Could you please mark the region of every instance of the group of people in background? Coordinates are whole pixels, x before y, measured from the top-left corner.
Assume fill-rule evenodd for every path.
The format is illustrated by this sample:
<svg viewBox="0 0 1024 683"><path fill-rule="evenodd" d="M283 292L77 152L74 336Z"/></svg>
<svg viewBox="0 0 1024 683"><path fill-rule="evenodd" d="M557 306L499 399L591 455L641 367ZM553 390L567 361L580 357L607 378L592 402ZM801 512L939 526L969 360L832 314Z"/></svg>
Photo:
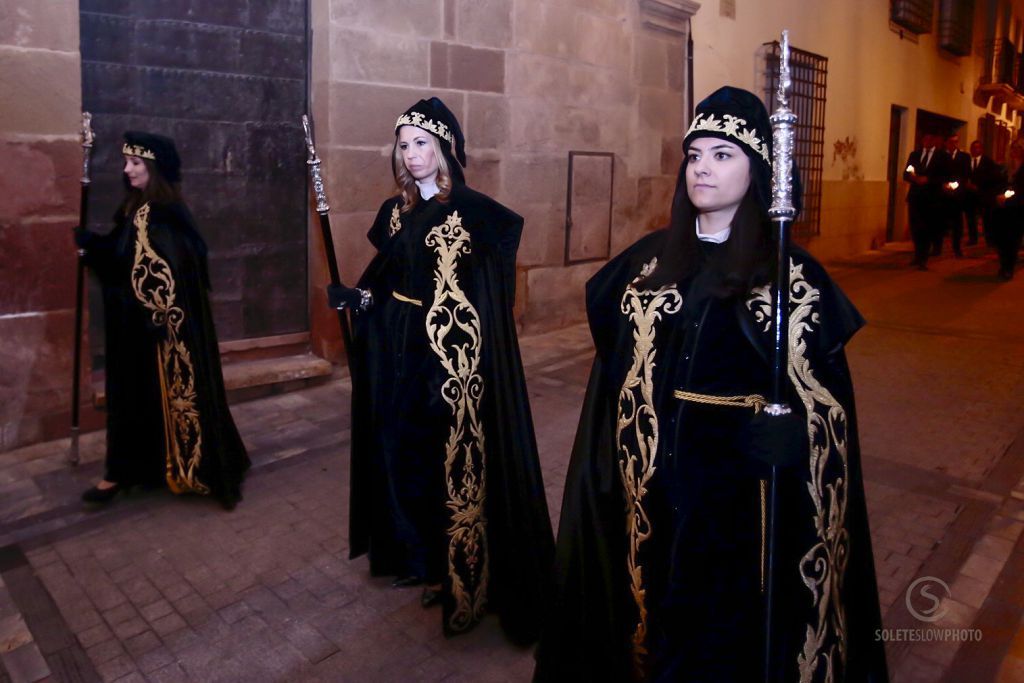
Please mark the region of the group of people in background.
<svg viewBox="0 0 1024 683"><path fill-rule="evenodd" d="M964 228L966 224L968 246L976 245L982 235L986 245L997 250L999 257L998 277L1002 280L1012 279L1019 252L1024 224L1024 208L1022 204L1024 147L1019 143L1011 145L1005 166L986 155L980 140L972 141L968 153L960 150L960 138L956 133L948 136L924 133L920 148L913 151L908 158L903 177L909 184L907 199L911 236L914 243L914 257L910 265L926 271L928 257L941 255L944 239L949 236L954 256L961 259Z"/></svg>

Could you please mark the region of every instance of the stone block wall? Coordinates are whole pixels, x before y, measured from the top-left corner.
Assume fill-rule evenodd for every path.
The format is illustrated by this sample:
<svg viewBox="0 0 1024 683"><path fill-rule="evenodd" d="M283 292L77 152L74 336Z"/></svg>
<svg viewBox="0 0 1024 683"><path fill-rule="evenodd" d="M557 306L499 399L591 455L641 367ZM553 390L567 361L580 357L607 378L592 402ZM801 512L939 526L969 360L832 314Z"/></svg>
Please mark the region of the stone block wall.
<svg viewBox="0 0 1024 683"><path fill-rule="evenodd" d="M121 140L123 130L145 130L174 137L183 165L182 191L209 248L212 310L220 341L271 337L306 331L306 166L300 118L307 106L307 21L305 0L249 0L130 2L119 0L79 0L82 104L93 113L98 142L94 151L90 227L100 233L111 229L110 217L123 198ZM94 325L91 336L98 361L103 348L101 325Z"/></svg>
<svg viewBox="0 0 1024 683"><path fill-rule="evenodd" d="M78 222L81 152L78 136L81 103L77 4L53 0L0 0L0 100L0 159L4 159L0 180L0 403L0 451L28 443L69 423L72 358L74 288L76 263L70 228ZM85 422L96 416L84 414Z"/></svg>
<svg viewBox="0 0 1024 683"><path fill-rule="evenodd" d="M539 330L583 319L583 284L602 262L565 265L567 174L569 151L613 153L611 255L666 221L686 112L684 70L687 0L309 0L312 26L311 105L328 187L335 243L345 279L353 282L373 254L365 235L380 203L393 192L389 161L395 117L416 100L433 95L442 96L464 124L470 160L467 173L471 184L526 216L527 222L519 258L517 316L524 329ZM77 222L81 152L78 137L83 75L79 4L45 0L0 0L0 87L7 96L0 101L0 145L4 168L0 181L0 451L62 432L69 411L75 259L68 229ZM112 41L91 43L95 63L111 64L139 56L159 73L218 50L217 38L241 36L231 58L268 52L252 41L305 14L304 1L278 2L279 13L266 16L268 31L236 31L228 12L238 4L178 0L141 11L162 12L172 5L202 10L194 23L219 27L163 37L168 50L154 52L151 37L114 31ZM336 318L325 306L326 268L316 222L310 209L307 242L310 323L314 351L334 360L342 356ZM213 277L227 337L246 336L246 308L236 295L243 279L223 268ZM255 131L242 148L193 163L228 169L260 157L270 144ZM112 21L136 5L126 0L88 0L89 20ZM211 98L179 89L180 105L194 107L199 119ZM173 33L180 25L146 14L150 29ZM98 166L117 152L103 149L93 159ZM270 5L250 2L250 19ZM274 107L275 98L263 98L262 106Z"/></svg>
<svg viewBox="0 0 1024 683"><path fill-rule="evenodd" d="M313 47L312 106L317 125L318 147L327 176L334 237L344 278L354 280L373 254L365 235L381 202L393 192L390 164L394 118L418 99L439 95L461 120L467 142L469 184L511 207L527 219L518 264L517 318L526 330L545 329L584 319L583 284L601 262L564 266L568 156L570 151L610 152L615 155L611 249L613 255L647 231L665 224L681 152L679 148L686 117L685 80L686 8L697 9L692 3L651 0L379 0L312 0ZM318 235L310 235L312 326L314 346L330 358L339 355L337 321L322 305L326 269Z"/></svg>

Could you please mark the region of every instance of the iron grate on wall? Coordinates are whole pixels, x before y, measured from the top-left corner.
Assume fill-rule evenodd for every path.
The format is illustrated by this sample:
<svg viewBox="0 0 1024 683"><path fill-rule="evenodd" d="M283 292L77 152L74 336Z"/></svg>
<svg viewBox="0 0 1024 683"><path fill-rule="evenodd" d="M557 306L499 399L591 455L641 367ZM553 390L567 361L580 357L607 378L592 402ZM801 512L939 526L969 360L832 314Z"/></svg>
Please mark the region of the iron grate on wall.
<svg viewBox="0 0 1024 683"><path fill-rule="evenodd" d="M973 19L974 0L940 0L940 11L938 25L939 46L952 54L959 56L970 56L972 45Z"/></svg>
<svg viewBox="0 0 1024 683"><path fill-rule="evenodd" d="M790 47L790 64L792 87L790 98L790 107L797 117L794 162L799 170L802 186L802 208L793 225L792 234L797 239L820 235L820 226L825 134L824 126L828 61L827 57ZM774 110L781 48L778 42L766 44L765 63L766 104L770 112Z"/></svg>
<svg viewBox="0 0 1024 683"><path fill-rule="evenodd" d="M891 0L891 21L913 33L918 34L931 33L934 11L934 0Z"/></svg>

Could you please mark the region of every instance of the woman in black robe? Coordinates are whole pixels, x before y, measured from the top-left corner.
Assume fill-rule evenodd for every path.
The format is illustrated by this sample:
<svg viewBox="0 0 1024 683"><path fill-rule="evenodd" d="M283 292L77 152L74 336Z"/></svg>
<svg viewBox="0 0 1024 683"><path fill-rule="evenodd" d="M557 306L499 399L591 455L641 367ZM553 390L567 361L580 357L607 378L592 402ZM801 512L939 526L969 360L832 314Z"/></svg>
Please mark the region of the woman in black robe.
<svg viewBox="0 0 1024 683"><path fill-rule="evenodd" d="M104 503L132 485L167 486L174 494L191 493L215 496L226 509L233 509L241 497L241 482L250 462L227 405L218 346L208 298L207 248L180 193L180 161L173 141L161 135L128 131L124 142L126 198L115 214L115 228L106 236L78 228L75 237L88 267L100 278L103 294L106 344L107 455L104 479L81 496L88 503Z"/></svg>
<svg viewBox="0 0 1024 683"><path fill-rule="evenodd" d="M509 638L525 644L538 638L543 592L553 556L553 542L514 321L515 261L523 224L522 217L465 184L462 169L466 162L461 130L453 114L438 98L419 101L396 120L392 169L399 192L383 203L367 237L378 251L355 288L332 286L327 291L332 306L354 309L352 473L350 507L350 553L353 558L369 552L371 574L396 576L395 587L424 584L423 606L442 602L444 632L450 636L472 628L489 609L497 613Z"/></svg>
<svg viewBox="0 0 1024 683"><path fill-rule="evenodd" d="M557 546L554 596L537 655L537 681L684 681L749 683L763 680L766 565L766 483L771 463L780 467L774 667L780 681L886 681L883 644L874 639L880 616L862 484L852 387L842 347L864 321L820 265L800 249L791 254L790 399L795 419L769 423L761 411L770 392L771 318L770 279L776 257L768 219L771 131L765 107L753 93L726 87L702 101L687 135L668 229L644 237L606 265L587 285L587 308L596 354L566 482Z"/></svg>

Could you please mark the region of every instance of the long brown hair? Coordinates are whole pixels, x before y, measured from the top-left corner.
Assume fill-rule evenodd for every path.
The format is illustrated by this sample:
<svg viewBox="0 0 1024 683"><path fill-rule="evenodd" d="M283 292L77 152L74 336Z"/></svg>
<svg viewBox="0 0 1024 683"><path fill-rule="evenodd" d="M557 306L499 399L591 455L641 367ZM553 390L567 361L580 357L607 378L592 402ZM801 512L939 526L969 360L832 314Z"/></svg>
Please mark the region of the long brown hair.
<svg viewBox="0 0 1024 683"><path fill-rule="evenodd" d="M712 287L715 295L722 298L745 295L751 289L769 281L776 248L771 238L771 227L766 210L761 201L760 174L751 173L751 182L733 218L730 235L709 265L715 276ZM638 289L657 289L669 284L680 283L695 275L701 267L703 256L696 233L695 223L698 213L688 195L685 177L687 162L684 158L679 171L667 237L654 270L636 284Z"/></svg>
<svg viewBox="0 0 1024 683"><path fill-rule="evenodd" d="M121 209L124 216L131 216L142 206L147 203L151 205L165 205L183 201L180 184L170 182L162 175L153 161L149 159L141 158L149 174L149 180L145 188L141 190L131 187L126 175L123 177L127 191L126 197L122 203Z"/></svg>
<svg viewBox="0 0 1024 683"><path fill-rule="evenodd" d="M406 213L412 210L421 199L418 187L414 178L406 167L399 146L399 140L396 135L392 156L393 173L398 190L397 194L401 196L402 202L401 212ZM436 197L442 203L448 201L453 185L449 163L441 148L440 144L435 136L428 133L427 136L438 164L436 183L439 191Z"/></svg>

